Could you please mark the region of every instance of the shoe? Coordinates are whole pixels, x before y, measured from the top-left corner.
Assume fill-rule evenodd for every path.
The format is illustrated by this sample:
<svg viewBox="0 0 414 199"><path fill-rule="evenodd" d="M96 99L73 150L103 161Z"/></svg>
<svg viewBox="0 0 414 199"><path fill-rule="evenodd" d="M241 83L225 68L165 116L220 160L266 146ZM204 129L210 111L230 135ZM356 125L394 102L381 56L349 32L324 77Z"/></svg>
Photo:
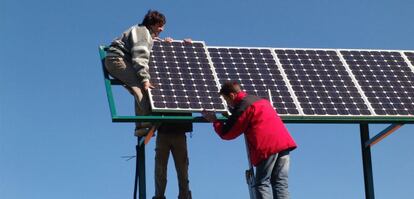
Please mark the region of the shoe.
<svg viewBox="0 0 414 199"><path fill-rule="evenodd" d="M151 128L138 128L140 129L135 129L135 136L142 137L147 135L150 129Z"/></svg>
<svg viewBox="0 0 414 199"><path fill-rule="evenodd" d="M148 122L141 122L135 129L135 136L142 137L147 135L149 131L153 130L153 132L158 129L161 124L162 123L155 123L155 124ZM150 137L154 137L156 135L154 134Z"/></svg>

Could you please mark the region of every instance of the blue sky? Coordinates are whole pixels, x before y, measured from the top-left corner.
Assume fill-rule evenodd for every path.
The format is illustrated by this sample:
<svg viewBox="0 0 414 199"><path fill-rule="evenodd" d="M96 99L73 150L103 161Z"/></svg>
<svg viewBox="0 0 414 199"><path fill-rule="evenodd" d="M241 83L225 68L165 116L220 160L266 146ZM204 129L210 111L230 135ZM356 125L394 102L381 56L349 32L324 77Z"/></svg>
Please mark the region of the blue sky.
<svg viewBox="0 0 414 199"><path fill-rule="evenodd" d="M0 34L3 46L0 50L0 154L0 199L71 199L90 198L109 199L132 198L135 162L123 160L121 156L135 155L136 138L132 135L133 124L111 123L98 52L98 45L106 44L128 27L139 22L148 9L158 9L167 16L167 26L162 35L177 39L190 38L203 41L212 46L286 47L293 48L414 49L414 27L412 23L412 13L414 1L404 0L351 0L345 1L327 0L253 1L249 0L207 1L128 1L66 0L56 1L0 0ZM344 199L364 198L364 191L359 129L357 124L288 124L289 129L300 147L291 154L290 190L293 198ZM248 194L243 174L247 164L243 139L239 138L234 141L222 141L214 134L210 124L195 124L194 131L188 142L190 161L190 187L196 199L226 198L247 199ZM376 199L401 198L411 198L414 194L414 158L410 144L414 138L412 125L406 125L372 148L372 155ZM147 197L153 196L154 141L147 146ZM171 159L166 196L173 199L178 194L175 171ZM132 99L124 90L116 89L121 111L132 114ZM388 125L371 125L372 137Z"/></svg>

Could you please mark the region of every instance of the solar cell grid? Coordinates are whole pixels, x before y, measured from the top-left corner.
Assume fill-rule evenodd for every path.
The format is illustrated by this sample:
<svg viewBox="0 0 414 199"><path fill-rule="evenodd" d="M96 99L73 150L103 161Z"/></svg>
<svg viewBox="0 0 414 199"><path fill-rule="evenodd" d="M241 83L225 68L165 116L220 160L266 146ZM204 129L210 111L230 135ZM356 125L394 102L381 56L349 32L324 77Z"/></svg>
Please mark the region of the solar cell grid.
<svg viewBox="0 0 414 199"><path fill-rule="evenodd" d="M353 82L340 58L334 50L315 50L293 49L274 49L277 57L284 71L305 115L369 115L371 114L368 108Z"/></svg>
<svg viewBox="0 0 414 199"><path fill-rule="evenodd" d="M204 46L203 42L194 42L190 44L175 41L171 43L161 42L156 41L154 44L152 51L149 65L151 78L152 83L157 87L149 92L153 111L166 112L176 111L185 112L199 111L204 108L209 110L226 111L222 100L218 94L218 88Z"/></svg>
<svg viewBox="0 0 414 199"><path fill-rule="evenodd" d="M215 47L209 47L208 51L212 61L220 83L221 84L227 81L238 81L246 92L250 94L266 98L269 98L269 89L271 93L273 105L275 107L279 114L299 114L298 110L291 96L280 72L277 67L275 60L270 49L256 48L237 48Z"/></svg>
<svg viewBox="0 0 414 199"><path fill-rule="evenodd" d="M354 75L371 105L376 115L414 115L414 73L408 65L400 52L394 51L357 50L341 50L340 52ZM409 59L410 56L406 54Z"/></svg>

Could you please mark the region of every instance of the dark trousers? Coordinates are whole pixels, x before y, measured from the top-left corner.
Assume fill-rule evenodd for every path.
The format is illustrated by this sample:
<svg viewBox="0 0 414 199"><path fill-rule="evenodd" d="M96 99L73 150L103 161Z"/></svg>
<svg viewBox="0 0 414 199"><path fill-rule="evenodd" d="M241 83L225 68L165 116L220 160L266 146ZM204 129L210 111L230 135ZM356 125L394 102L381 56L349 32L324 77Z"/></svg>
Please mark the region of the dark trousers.
<svg viewBox="0 0 414 199"><path fill-rule="evenodd" d="M155 152L156 150L155 161L155 198L165 198L165 192L167 180L167 167L170 151L173 157L177 174L179 187L179 199L190 199L191 195L189 190L188 169L189 162L188 157L187 148L186 137L185 133L159 133L157 136L156 145Z"/></svg>

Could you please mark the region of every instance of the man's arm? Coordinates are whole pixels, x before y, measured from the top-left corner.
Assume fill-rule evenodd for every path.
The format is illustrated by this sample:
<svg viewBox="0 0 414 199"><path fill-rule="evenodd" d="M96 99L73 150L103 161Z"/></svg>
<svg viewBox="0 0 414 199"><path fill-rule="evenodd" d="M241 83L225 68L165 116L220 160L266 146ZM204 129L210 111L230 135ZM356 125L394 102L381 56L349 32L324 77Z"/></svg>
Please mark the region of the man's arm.
<svg viewBox="0 0 414 199"><path fill-rule="evenodd" d="M137 69L137 76L141 79L141 83L145 86L150 86L149 79L150 81L149 67L148 65L149 63L151 42L152 39L151 36L146 28L140 28L136 26L132 28L131 33L130 41L131 43L131 50L132 62L133 66Z"/></svg>
<svg viewBox="0 0 414 199"><path fill-rule="evenodd" d="M205 111L202 112L203 117L207 120L211 122L213 122L213 126L215 130L215 131L222 139L226 140L230 140L234 139L243 133L247 128L250 122L250 116L252 112L252 107L250 107L247 109L239 115L231 115L225 123L223 122L218 121L214 113L211 112ZM214 114L214 118L212 115L210 114Z"/></svg>

